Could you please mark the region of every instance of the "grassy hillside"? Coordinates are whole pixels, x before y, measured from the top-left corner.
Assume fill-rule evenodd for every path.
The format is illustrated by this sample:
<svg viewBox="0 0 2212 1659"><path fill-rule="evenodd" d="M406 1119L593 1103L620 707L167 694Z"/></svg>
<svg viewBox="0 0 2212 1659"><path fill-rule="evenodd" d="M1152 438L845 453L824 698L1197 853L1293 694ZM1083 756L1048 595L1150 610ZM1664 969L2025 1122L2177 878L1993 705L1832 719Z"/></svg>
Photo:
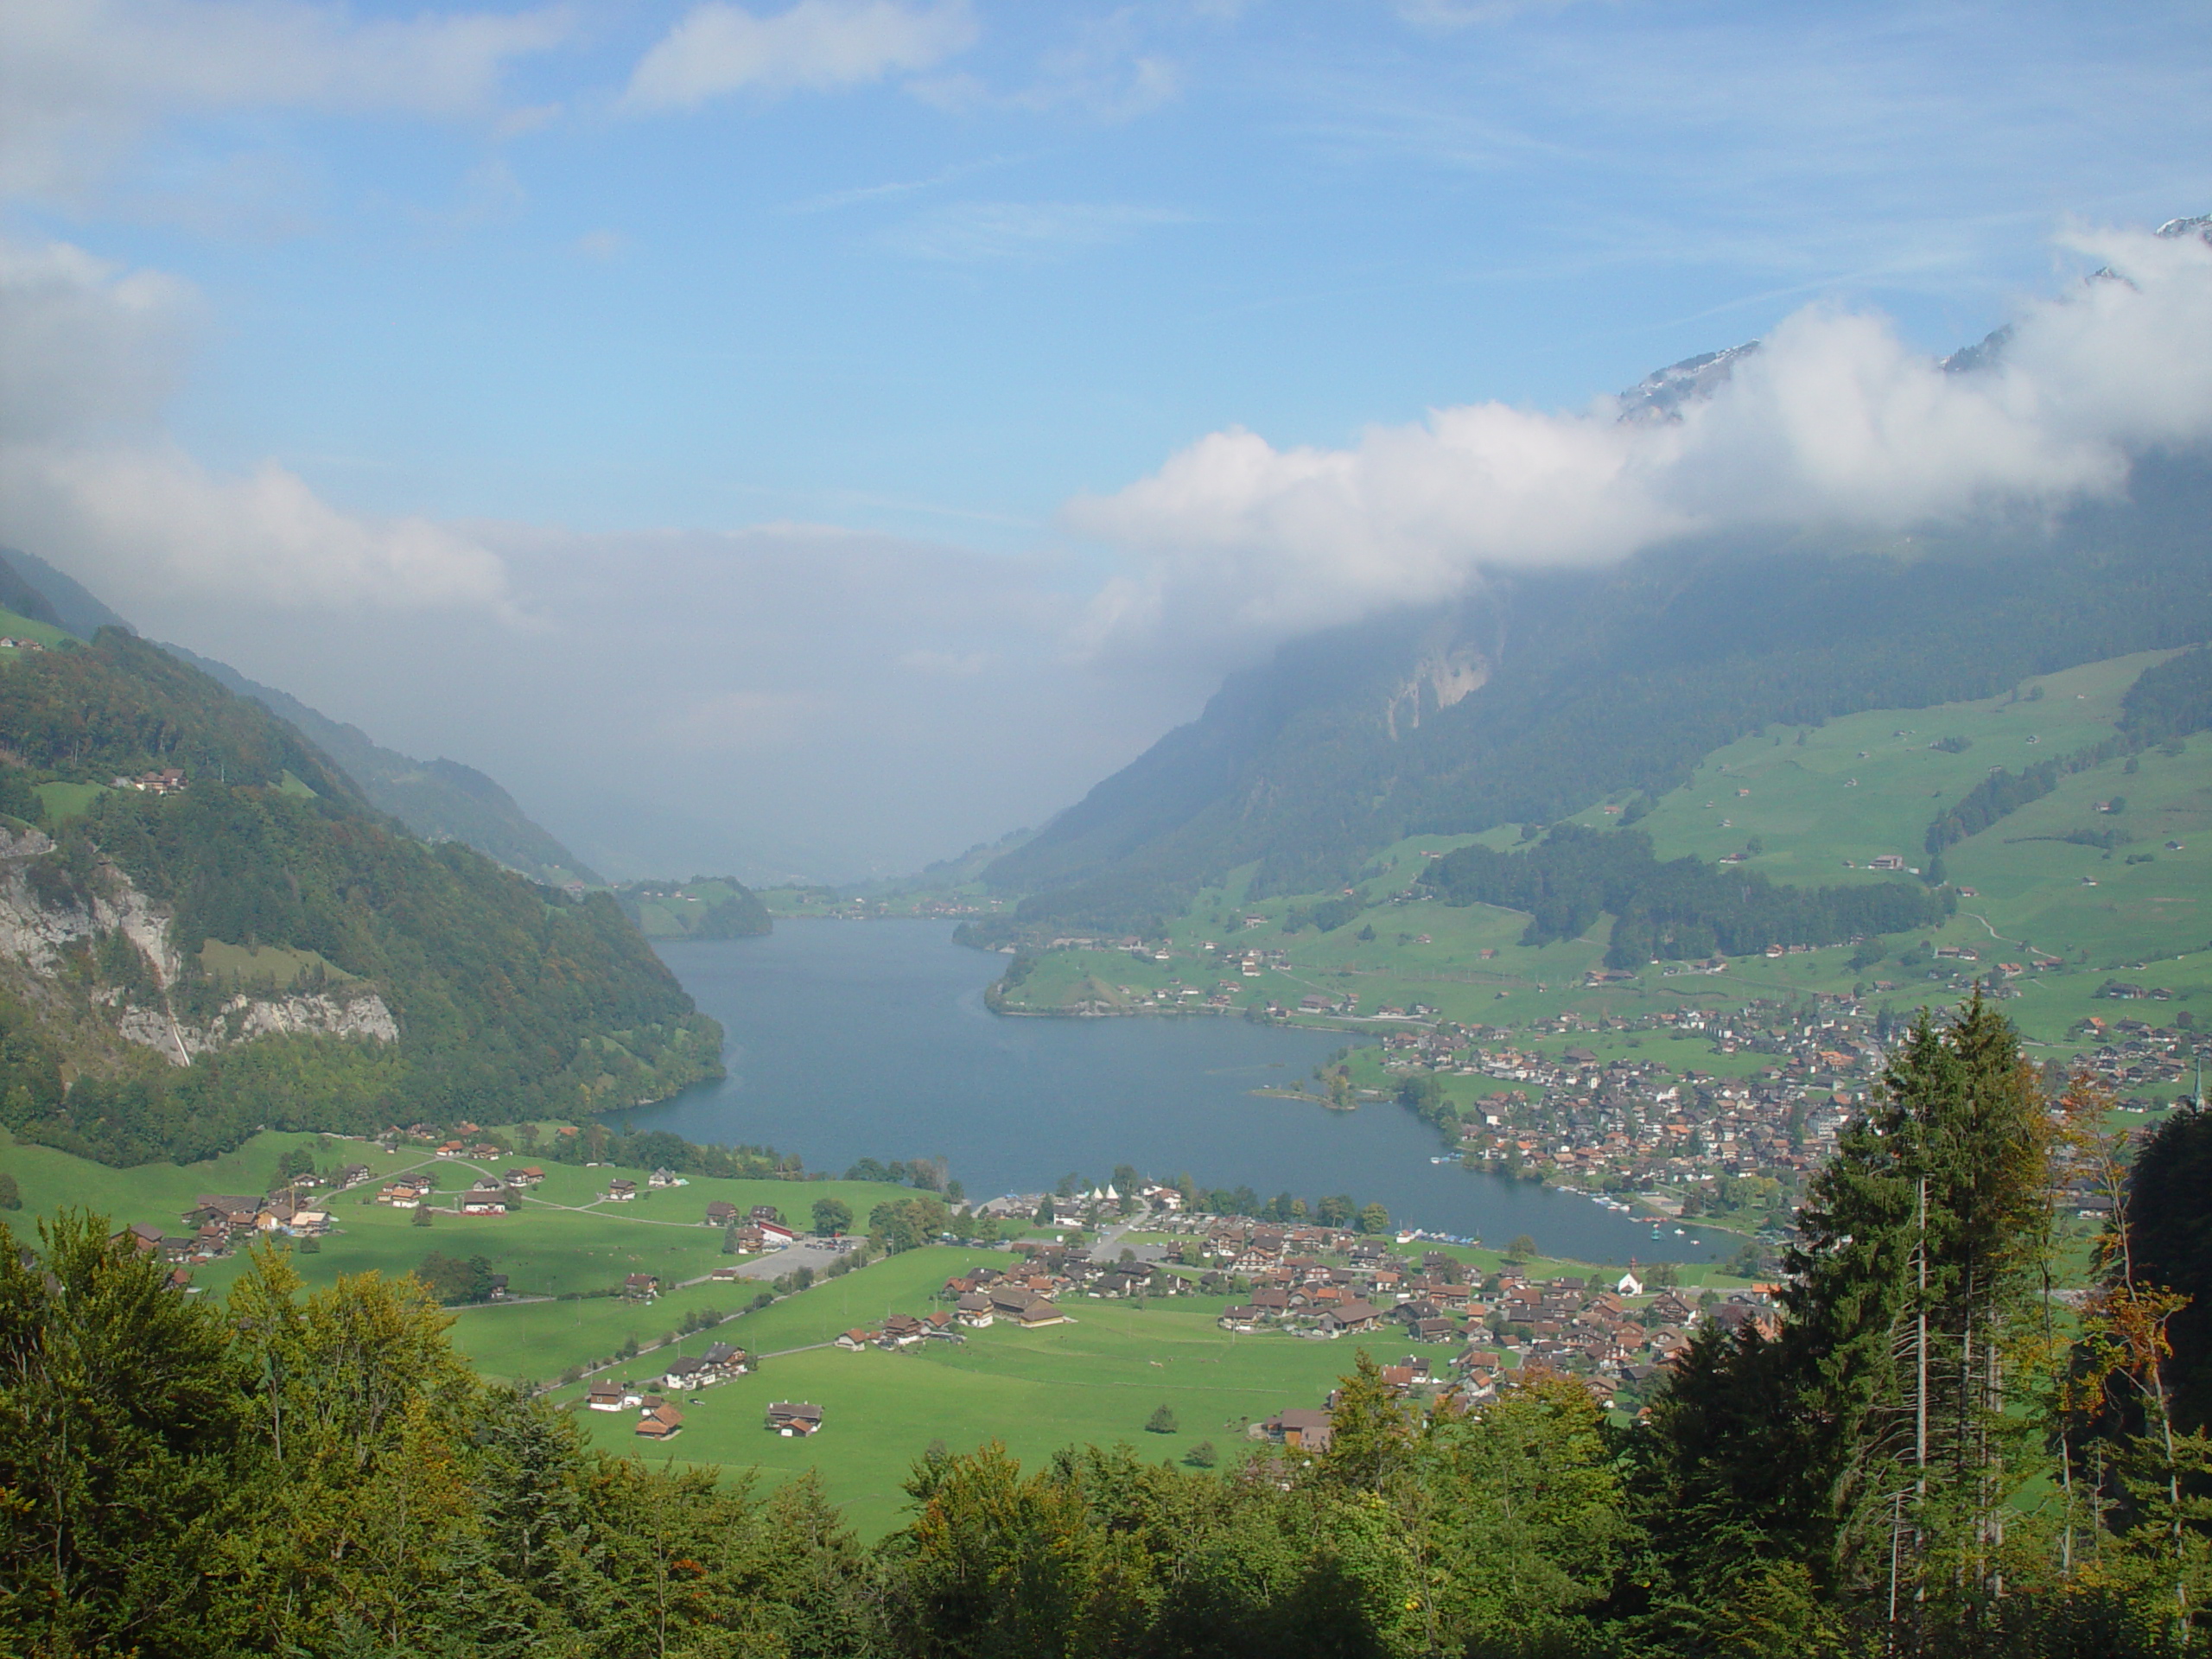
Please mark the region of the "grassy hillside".
<svg viewBox="0 0 2212 1659"><path fill-rule="evenodd" d="M1504 826L1479 836L1409 836L1358 871L1357 903L1332 928L1312 920L1344 890L1252 899L1249 866L1206 890L1148 944L1168 950L1064 947L1026 958L1002 997L1008 1009L1051 1009L1087 1001L1128 1012L1204 1007L1225 982L1232 1013L1271 1001L1294 1008L1306 994L1356 997L1361 1012L1419 1005L1459 1022L1516 1026L1567 1011L1628 1015L1755 995L1865 992L1909 1007L2003 961L2061 958L2061 965L2020 976L2007 1011L2034 1039L2056 1042L2084 1015L2113 1011L2095 992L2113 971L2153 979L2183 999L2212 988L2212 734L2202 733L2112 759L2063 779L2052 792L1944 849L1945 869L1960 891L1955 916L1889 939L1883 961L1854 969L1847 943L1772 960L1747 957L1712 977L1646 964L1619 982L1583 983L1603 963L1612 918L1601 915L1580 937L1526 946L1527 912L1442 903L1421 879L1442 855L1464 844L1513 849L1520 832ZM1599 828L1634 815L1661 858L1745 856L1739 868L1793 887L1872 885L1911 878L1867 868L1885 854L1925 868L1927 826L2000 766L2013 768L2112 738L2129 686L2172 652L2137 653L2031 678L1994 696L1916 709L1880 709L1810 726L1773 727L1706 753L1687 782L1649 802L1623 791L1567 821ZM1916 945L1971 948L1977 960L1931 959L1907 970L1897 959ZM1248 977L1229 952L1281 953Z"/></svg>
<svg viewBox="0 0 2212 1659"><path fill-rule="evenodd" d="M1680 786L1700 756L1780 722L1810 725L1871 709L1924 706L1998 695L2027 677L2132 652L2212 639L2202 521L2212 499L2212 465L2193 455L2142 461L2125 504L2085 506L2049 524L1930 526L1911 536L1839 540L1795 533L1660 549L1605 571L1503 575L1462 604L1350 626L1285 646L1274 662L1231 677L1204 712L989 868L986 878L1001 892L1024 895L1014 925L993 932L1143 930L1185 909L1195 895L1249 863L1253 895L1314 891L1350 880L1365 861L1411 833L1474 834L1502 823L1549 823L1622 790L1661 794Z"/></svg>
<svg viewBox="0 0 2212 1659"><path fill-rule="evenodd" d="M663 940L729 938L768 933L772 925L770 912L760 896L733 878L694 876L687 882L653 880L622 884L612 890L617 905L648 938Z"/></svg>
<svg viewBox="0 0 2212 1659"><path fill-rule="evenodd" d="M0 608L0 634L19 640L28 638L51 650L66 643L75 644L74 637L55 624L38 620L22 611L11 608ZM11 657L20 653L10 652L3 654ZM25 594L24 598L35 598L35 594Z"/></svg>

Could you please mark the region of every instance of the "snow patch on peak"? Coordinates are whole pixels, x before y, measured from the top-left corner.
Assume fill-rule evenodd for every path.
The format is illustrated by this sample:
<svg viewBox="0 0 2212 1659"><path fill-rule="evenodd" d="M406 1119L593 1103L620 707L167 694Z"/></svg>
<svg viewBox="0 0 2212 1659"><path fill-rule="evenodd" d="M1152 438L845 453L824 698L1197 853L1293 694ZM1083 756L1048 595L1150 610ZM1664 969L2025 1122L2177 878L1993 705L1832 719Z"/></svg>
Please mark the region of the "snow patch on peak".
<svg viewBox="0 0 2212 1659"><path fill-rule="evenodd" d="M1702 353L1658 370L1619 396L1620 421L1633 423L1654 423L1681 420L1681 406L1708 397L1732 378L1736 363L1762 348L1757 340L1724 350Z"/></svg>

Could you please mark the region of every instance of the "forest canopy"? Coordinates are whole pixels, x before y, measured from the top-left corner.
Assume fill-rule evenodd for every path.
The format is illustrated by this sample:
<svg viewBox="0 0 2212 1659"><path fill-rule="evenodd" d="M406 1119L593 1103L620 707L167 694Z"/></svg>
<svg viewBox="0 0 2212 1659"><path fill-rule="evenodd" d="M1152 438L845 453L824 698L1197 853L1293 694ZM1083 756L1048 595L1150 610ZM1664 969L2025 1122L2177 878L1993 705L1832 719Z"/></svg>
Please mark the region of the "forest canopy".
<svg viewBox="0 0 2212 1659"><path fill-rule="evenodd" d="M1490 904L1532 914L1520 943L1532 946L1580 937L1605 912L1617 917L1605 961L1610 968L1630 969L1650 961L1758 953L1773 944L1827 945L1940 922L1956 902L1948 893L1915 883L1884 882L1810 889L1777 886L1758 873L1718 869L1694 857L1660 862L1642 830L1599 830L1561 823L1531 848L1506 854L1476 844L1461 848L1436 861L1421 880L1450 905Z"/></svg>

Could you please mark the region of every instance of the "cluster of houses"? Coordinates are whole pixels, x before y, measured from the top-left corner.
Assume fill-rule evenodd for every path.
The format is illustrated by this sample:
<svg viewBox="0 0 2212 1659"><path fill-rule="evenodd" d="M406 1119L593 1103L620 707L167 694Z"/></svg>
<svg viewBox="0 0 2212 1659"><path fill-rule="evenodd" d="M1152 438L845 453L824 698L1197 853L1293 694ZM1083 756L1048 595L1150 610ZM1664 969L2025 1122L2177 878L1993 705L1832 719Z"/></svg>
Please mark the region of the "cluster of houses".
<svg viewBox="0 0 2212 1659"><path fill-rule="evenodd" d="M1454 1356L1437 1372L1436 1387L1458 1389L1464 1403L1487 1398L1503 1374L1517 1365L1538 1365L1585 1379L1605 1402L1639 1393L1658 1370L1688 1347L1693 1328L1707 1320L1730 1329L1749 1319L1772 1334L1780 1318L1768 1289L1697 1297L1673 1288L1646 1287L1635 1270L1616 1276L1533 1281L1510 1269L1473 1283L1465 1265L1445 1251L1426 1251L1418 1268L1372 1239L1324 1227L1276 1227L1230 1217L1189 1217L1184 1259L1207 1266L1201 1287L1240 1296L1217 1320L1223 1329L1243 1333L1279 1332L1322 1339L1347 1336L1451 1348ZM1432 1362L1408 1359L1426 1377Z"/></svg>
<svg viewBox="0 0 2212 1659"><path fill-rule="evenodd" d="M669 1359L660 1376L650 1379L643 1388L634 1383L607 1382L593 1384L584 1398L587 1409L614 1413L635 1408L645 1415L664 1404L663 1391L671 1395L702 1389L749 1374L754 1368L753 1357L745 1351L728 1343L715 1342L696 1357L681 1356Z"/></svg>
<svg viewBox="0 0 2212 1659"><path fill-rule="evenodd" d="M181 768L168 767L156 771L151 769L135 777L118 776L112 779L111 787L161 795L182 791L187 784L186 775ZM0 637L0 647L13 644L20 647L42 649L28 641L11 641Z"/></svg>
<svg viewBox="0 0 2212 1659"><path fill-rule="evenodd" d="M2076 1030L2098 1046L2082 1053L2075 1063L2118 1094L2122 1107L2138 1111L2153 1109L2169 1100L2177 1105L2194 1101L2196 1088L2194 1068L2198 1046L2212 1040L2198 1031L2155 1027L2145 1021L2129 1019L2111 1021L2093 1018L2081 1021Z"/></svg>
<svg viewBox="0 0 2212 1659"><path fill-rule="evenodd" d="M1590 1048L1571 1046L1554 1054L1506 1028L1449 1027L1386 1038L1386 1067L1395 1073L1480 1076L1510 1085L1481 1096L1459 1125L1459 1149L1479 1167L1519 1173L1588 1189L1635 1193L1659 1213L1703 1208L1694 1186L1726 1176L1764 1176L1773 1179L1778 1212L1833 1149L1840 1129L1866 1102L1888 1059L1888 1046L1874 1020L1852 1002L1824 999L1806 1008L1758 1001L1731 1014L1687 1007L1635 1019L1581 1020L1571 1014L1537 1023L1540 1028L1573 1033L1655 1031L1702 1039L1719 1054L1758 1054L1767 1060L1746 1077L1726 1077L1623 1056L1602 1062Z"/></svg>
<svg viewBox="0 0 2212 1659"><path fill-rule="evenodd" d="M1810 1007L1759 1000L1730 1014L1688 1007L1634 1020L1583 1020L1569 1014L1538 1025L1564 1033L1655 1030L1701 1038L1719 1055L1759 1055L1766 1062L1745 1077L1725 1077L1622 1056L1604 1063L1586 1046L1551 1053L1505 1028L1452 1027L1386 1038L1386 1066L1397 1074L1480 1075L1510 1085L1479 1098L1458 1128L1460 1153L1479 1167L1529 1174L1584 1190L1633 1195L1656 1214L1678 1215L1707 1210L1705 1185L1724 1177L1768 1177L1776 1219L1783 1219L1808 1174L1833 1153L1840 1128L1867 1105L1888 1062L1891 1036L1853 1000L1818 997ZM2077 1058L2137 1110L2194 1097L2195 1031L2093 1017L2078 1023L2075 1036L2101 1043Z"/></svg>
<svg viewBox="0 0 2212 1659"><path fill-rule="evenodd" d="M544 1178L542 1166L511 1166L499 1175L481 1175L455 1198L452 1209L462 1216L505 1216L519 1205L521 1194L540 1184ZM435 1179L428 1173L415 1172L396 1177L379 1188L375 1202L393 1207L411 1209L431 1204L437 1192Z"/></svg>
<svg viewBox="0 0 2212 1659"><path fill-rule="evenodd" d="M21 650L30 652L44 652L47 648L41 642L29 637L0 636L0 648Z"/></svg>
<svg viewBox="0 0 2212 1659"><path fill-rule="evenodd" d="M1084 1191L1050 1194L1039 1192L1009 1193L976 1204L972 1213L1000 1219L1028 1220L1049 1197L1057 1220L1096 1222L1117 1220L1127 1207L1131 1213L1173 1214L1183 1207L1184 1195L1177 1187L1154 1183L1140 1183L1126 1196L1110 1183Z"/></svg>
<svg viewBox="0 0 2212 1659"><path fill-rule="evenodd" d="M347 1166L334 1178L304 1174L264 1195L200 1194L180 1218L183 1230L173 1231L145 1224L137 1224L118 1235L140 1250L182 1268L231 1254L236 1248L261 1239L321 1236L330 1230L330 1218L326 1204L316 1195L322 1189L357 1185L371 1178L366 1166Z"/></svg>
<svg viewBox="0 0 2212 1659"><path fill-rule="evenodd" d="M671 1358L662 1375L644 1383L604 1382L592 1385L584 1400L585 1409L607 1413L636 1412L634 1435L652 1441L670 1440L683 1431L684 1418L673 1397L749 1375L756 1367L753 1356L730 1344L716 1342L698 1356ZM808 1437L819 1431L824 1416L821 1407L807 1402L776 1402L766 1407L765 1427L785 1438Z"/></svg>

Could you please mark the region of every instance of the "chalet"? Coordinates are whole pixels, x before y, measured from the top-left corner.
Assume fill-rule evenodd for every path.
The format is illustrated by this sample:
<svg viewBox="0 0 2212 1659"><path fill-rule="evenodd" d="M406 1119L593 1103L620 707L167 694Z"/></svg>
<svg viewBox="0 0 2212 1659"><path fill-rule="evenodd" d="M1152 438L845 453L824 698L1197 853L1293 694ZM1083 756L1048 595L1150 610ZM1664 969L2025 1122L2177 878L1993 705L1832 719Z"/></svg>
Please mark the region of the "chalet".
<svg viewBox="0 0 2212 1659"><path fill-rule="evenodd" d="M505 1171L501 1178L504 1185L512 1188L533 1188L543 1182L543 1172L542 1166L531 1166L511 1168Z"/></svg>
<svg viewBox="0 0 2212 1659"><path fill-rule="evenodd" d="M1031 1299L1032 1294L1026 1286L1014 1283L1010 1281L1001 1281L992 1287L988 1293L989 1304L994 1313L1012 1319L1017 1318Z"/></svg>
<svg viewBox="0 0 2212 1659"><path fill-rule="evenodd" d="M651 1300L658 1296L661 1288L658 1275L641 1272L626 1274L623 1287L623 1294L626 1298L639 1300Z"/></svg>
<svg viewBox="0 0 2212 1659"><path fill-rule="evenodd" d="M893 1314L887 1317L881 1338L882 1344L888 1347L905 1347L920 1341L926 1333L925 1323L915 1316L905 1314Z"/></svg>
<svg viewBox="0 0 2212 1659"><path fill-rule="evenodd" d="M709 1344L702 1357L702 1365L707 1374L702 1380L707 1382L715 1382L745 1375L752 1370L753 1363L751 1354L727 1342Z"/></svg>
<svg viewBox="0 0 2212 1659"><path fill-rule="evenodd" d="M636 1435L663 1441L681 1433L683 1420L681 1412L672 1405L664 1403L642 1414L635 1429Z"/></svg>
<svg viewBox="0 0 2212 1659"><path fill-rule="evenodd" d="M662 1379L663 1385L673 1392L702 1386L703 1382L704 1362L699 1357L680 1357L669 1363Z"/></svg>
<svg viewBox="0 0 2212 1659"><path fill-rule="evenodd" d="M264 1201L259 1198L226 1195L201 1195L182 1218L188 1223L219 1225L234 1235L255 1231L255 1224Z"/></svg>
<svg viewBox="0 0 2212 1659"><path fill-rule="evenodd" d="M1380 1317L1376 1309L1365 1301L1353 1300L1326 1311L1321 1315L1320 1328L1332 1338L1344 1333L1369 1331L1376 1328Z"/></svg>
<svg viewBox="0 0 2212 1659"><path fill-rule="evenodd" d="M671 1187L689 1183L666 1168L662 1167L653 1170L648 1178L648 1186L657 1189Z"/></svg>
<svg viewBox="0 0 2212 1659"><path fill-rule="evenodd" d="M480 1183L461 1197L459 1212L465 1216L506 1215L509 1208L509 1195L502 1186Z"/></svg>
<svg viewBox="0 0 2212 1659"><path fill-rule="evenodd" d="M1272 1443L1318 1453L1327 1450L1332 1433L1332 1414L1328 1410L1293 1408L1281 1411L1274 1417L1253 1426L1249 1433L1252 1438L1267 1440Z"/></svg>
<svg viewBox="0 0 2212 1659"><path fill-rule="evenodd" d="M723 1200L715 1200L707 1205L705 1214L706 1224L715 1227L728 1227L736 1223L738 1213L735 1205Z"/></svg>
<svg viewBox="0 0 2212 1659"><path fill-rule="evenodd" d="M1427 1342L1446 1342L1455 1340L1460 1333L1460 1327L1452 1320L1440 1318L1416 1321L1408 1326L1408 1333L1414 1340Z"/></svg>
<svg viewBox="0 0 2212 1659"><path fill-rule="evenodd" d="M1050 1300L1038 1296L1027 1304L1017 1316L1017 1322L1024 1328L1036 1328L1065 1322L1066 1317Z"/></svg>
<svg viewBox="0 0 2212 1659"><path fill-rule="evenodd" d="M359 1185L371 1179L372 1173L369 1166L359 1164L350 1164L340 1167L336 1179L337 1185L342 1188Z"/></svg>
<svg viewBox="0 0 2212 1659"><path fill-rule="evenodd" d="M835 1345L848 1351L858 1352L880 1340L881 1332L856 1326L842 1333L835 1339Z"/></svg>
<svg viewBox="0 0 2212 1659"><path fill-rule="evenodd" d="M1696 1307L1686 1299L1673 1290L1665 1290L1656 1295L1649 1305L1649 1313L1667 1324L1688 1325L1698 1318Z"/></svg>
<svg viewBox="0 0 2212 1659"><path fill-rule="evenodd" d="M638 1197L638 1186L636 1181L626 1179L614 1179L610 1180L606 1197L610 1201L632 1201Z"/></svg>
<svg viewBox="0 0 2212 1659"><path fill-rule="evenodd" d="M772 1402L766 1408L766 1426L785 1438L810 1436L818 1432L823 1423L823 1411L819 1406L803 1402Z"/></svg>
<svg viewBox="0 0 2212 1659"><path fill-rule="evenodd" d="M587 1394L585 1403L588 1409L606 1412L620 1412L627 1405L635 1403L634 1399L626 1399L622 1386L613 1383L600 1383L592 1386Z"/></svg>
<svg viewBox="0 0 2212 1659"><path fill-rule="evenodd" d="M1217 1323L1220 1328L1236 1332L1249 1333L1261 1329L1265 1316L1260 1308L1248 1304L1230 1306L1217 1319Z"/></svg>
<svg viewBox="0 0 2212 1659"><path fill-rule="evenodd" d="M136 1224L111 1236L110 1243L118 1245L127 1243L137 1252L144 1255L161 1253L163 1235L160 1228L148 1224Z"/></svg>
<svg viewBox="0 0 2212 1659"><path fill-rule="evenodd" d="M991 1298L978 1292L970 1292L958 1296L956 1305L956 1310L960 1323L970 1328L978 1329L987 1328L994 1323L994 1308Z"/></svg>

